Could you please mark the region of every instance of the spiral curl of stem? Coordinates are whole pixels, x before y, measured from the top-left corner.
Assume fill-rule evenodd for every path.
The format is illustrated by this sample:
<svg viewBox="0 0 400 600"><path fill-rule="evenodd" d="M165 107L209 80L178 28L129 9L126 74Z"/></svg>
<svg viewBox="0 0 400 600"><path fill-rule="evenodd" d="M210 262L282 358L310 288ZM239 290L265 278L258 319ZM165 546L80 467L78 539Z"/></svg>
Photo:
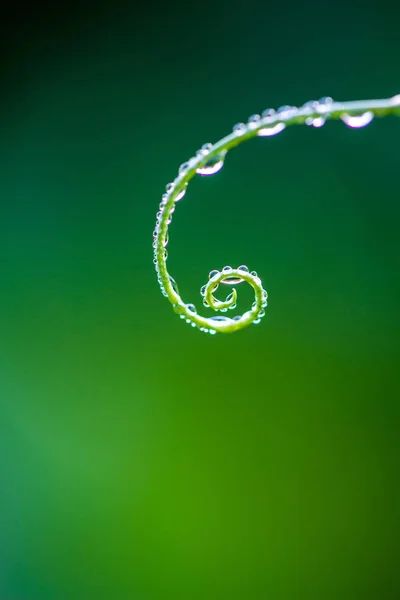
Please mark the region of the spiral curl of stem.
<svg viewBox="0 0 400 600"><path fill-rule="evenodd" d="M184 197L189 182L196 174L209 175L216 173L223 165L227 152L247 140L257 136L266 137L276 135L290 125L303 124L320 127L328 120L341 120L351 128L363 127L369 124L374 117L382 117L393 114L400 116L400 94L388 99L370 100L347 102L335 102L329 97L305 103L302 107L284 106L276 111L269 109L258 115L252 115L246 123L238 123L231 133L214 144L206 144L188 161L182 165L174 182L167 185L157 215L156 227L153 234L154 262L161 290L171 303L175 312L190 325L208 333L231 333L244 328L253 323L258 323L264 314L268 296L256 272L251 272L243 265L237 268L225 267L220 271L211 271L207 284L201 290L204 304L215 310L225 312L236 307L237 293L235 287L223 302L213 296L220 284L234 285L246 282L254 288L255 300L251 309L242 315L229 318L224 316L204 317L198 314L193 304L187 304L182 300L176 283L167 270L167 260L168 228L177 202Z"/></svg>

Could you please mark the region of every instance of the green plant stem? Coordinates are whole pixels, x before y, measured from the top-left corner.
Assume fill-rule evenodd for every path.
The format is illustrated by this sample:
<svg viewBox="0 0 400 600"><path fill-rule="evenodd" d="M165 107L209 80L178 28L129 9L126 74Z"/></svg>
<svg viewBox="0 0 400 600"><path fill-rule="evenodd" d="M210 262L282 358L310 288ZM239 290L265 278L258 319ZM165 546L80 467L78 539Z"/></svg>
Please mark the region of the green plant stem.
<svg viewBox="0 0 400 600"><path fill-rule="evenodd" d="M235 287L224 301L220 301L213 295L220 283L231 285L247 282L254 288L255 300L251 309L242 315L231 318L225 316L217 317L203 317L197 313L194 305L185 303L180 295L176 284L168 272L166 247L168 242L168 228L177 202L184 196L189 182L197 174L212 174L221 168L229 150L254 137L276 135L291 125L304 124L320 127L328 120L343 120L350 128L358 128L369 124L374 117L382 117L393 114L400 116L400 94L388 99L347 102L335 102L330 98L309 102L300 108L287 106L280 109L276 112L272 110L264 111L263 116L253 115L246 124L238 124L231 133L214 144L206 144L187 162L180 166L179 173L174 182L167 185L167 192L163 195L153 236L154 261L162 293L168 298L177 314L192 326L209 333L230 333L244 328L253 323L258 323L264 314L267 303L267 294L256 272L249 272L245 266L232 269L228 267L211 273L208 281L202 290L205 305L215 310L224 312L235 307L237 294Z"/></svg>

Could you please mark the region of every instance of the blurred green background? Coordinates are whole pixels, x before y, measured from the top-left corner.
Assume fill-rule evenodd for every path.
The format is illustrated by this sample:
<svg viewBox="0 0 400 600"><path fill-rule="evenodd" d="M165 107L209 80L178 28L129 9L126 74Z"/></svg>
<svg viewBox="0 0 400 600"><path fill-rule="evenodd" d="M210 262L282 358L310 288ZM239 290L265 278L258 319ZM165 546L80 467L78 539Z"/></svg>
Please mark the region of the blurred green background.
<svg viewBox="0 0 400 600"><path fill-rule="evenodd" d="M244 263L258 271L270 296L263 323L231 336L206 336L181 323L159 291L152 262L152 232L163 187L176 176L178 166L202 145L228 134L233 124L265 109L331 95L338 100L387 97L400 92L398 56L399 7L379 2L277 4L232 2L141 6L117 0L111 3L62 3L50 9L36 4L2 21L0 146L1 274L0 315L0 600L181 599L398 599L400 594L399 543L399 263L400 251L399 160L400 118L376 119L368 128L352 131L336 121L320 129L293 127L276 138L254 140L231 152L218 176L195 179L176 212L170 229L169 268L185 300L200 305L199 291L211 269ZM251 301L250 291L238 288L243 307Z"/></svg>

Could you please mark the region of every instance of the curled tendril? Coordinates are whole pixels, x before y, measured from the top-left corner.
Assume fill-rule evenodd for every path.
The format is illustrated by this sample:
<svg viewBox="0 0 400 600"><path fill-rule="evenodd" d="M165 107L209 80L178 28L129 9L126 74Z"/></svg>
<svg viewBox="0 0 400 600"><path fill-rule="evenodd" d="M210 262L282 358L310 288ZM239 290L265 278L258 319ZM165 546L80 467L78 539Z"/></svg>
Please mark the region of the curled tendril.
<svg viewBox="0 0 400 600"><path fill-rule="evenodd" d="M177 284L168 272L166 264L167 259L168 229L177 202L184 197L189 182L196 174L211 175L222 169L227 152L244 141L257 136L266 137L278 134L288 126L295 124L305 124L320 128L328 120L341 120L352 129L367 126L374 118L395 114L400 116L400 94L388 99L359 101L339 103L328 97L308 102L301 107L284 106L276 111L269 109L258 115L252 115L246 124L240 123L233 128L233 132L214 144L206 144L187 162L180 166L178 175L173 183L168 184L160 205L155 229L153 234L154 262L162 292L172 304L175 312L188 323L202 331L213 334L217 332L230 333L246 327L252 323L258 323L264 314L268 295L255 271L249 272L248 268L243 265L236 268L225 267L220 271L211 271L208 282L200 289L204 305L218 311L225 312L236 307L237 293L234 287L224 301L218 300L214 295L220 284L234 285L246 282L254 288L255 299L251 309L243 314L230 318L225 316L203 317L198 314L194 305L185 303L180 296Z"/></svg>

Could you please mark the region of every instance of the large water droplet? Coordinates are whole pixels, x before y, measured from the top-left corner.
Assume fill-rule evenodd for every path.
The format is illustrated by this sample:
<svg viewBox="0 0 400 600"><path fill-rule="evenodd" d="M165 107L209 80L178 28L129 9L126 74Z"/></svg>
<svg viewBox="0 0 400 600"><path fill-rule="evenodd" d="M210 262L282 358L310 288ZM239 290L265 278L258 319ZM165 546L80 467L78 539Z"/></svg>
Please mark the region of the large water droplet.
<svg viewBox="0 0 400 600"><path fill-rule="evenodd" d="M341 120L348 126L352 128L360 128L370 124L374 117L373 111L368 111L360 115L354 116L346 114L346 113L340 116Z"/></svg>
<svg viewBox="0 0 400 600"><path fill-rule="evenodd" d="M278 123L270 127L266 127L259 130L257 133L258 136L272 136L277 134L281 132L285 129L285 124L281 122Z"/></svg>
<svg viewBox="0 0 400 600"><path fill-rule="evenodd" d="M233 285L237 284L242 282L243 280L233 276L229 277L229 274L233 271L232 267L228 266L226 266L222 269L222 273L227 274L228 276L227 278L222 280L221 282L222 284Z"/></svg>
<svg viewBox="0 0 400 600"><path fill-rule="evenodd" d="M175 199L175 203L176 202L180 200L185 196L186 192L186 187L179 192Z"/></svg>
<svg viewBox="0 0 400 600"><path fill-rule="evenodd" d="M238 268L238 270L240 270L245 272L249 272L249 268L245 265L240 265Z"/></svg>
<svg viewBox="0 0 400 600"><path fill-rule="evenodd" d="M196 310L196 308L194 304L186 304L186 308L192 312L194 313L198 312Z"/></svg>
<svg viewBox="0 0 400 600"><path fill-rule="evenodd" d="M213 157L203 166L198 168L196 172L201 175L212 175L220 171L224 165L224 160L225 156L220 154Z"/></svg>
<svg viewBox="0 0 400 600"><path fill-rule="evenodd" d="M203 285L200 290L200 294L203 296L205 296L205 293L206 287L207 286Z"/></svg>

